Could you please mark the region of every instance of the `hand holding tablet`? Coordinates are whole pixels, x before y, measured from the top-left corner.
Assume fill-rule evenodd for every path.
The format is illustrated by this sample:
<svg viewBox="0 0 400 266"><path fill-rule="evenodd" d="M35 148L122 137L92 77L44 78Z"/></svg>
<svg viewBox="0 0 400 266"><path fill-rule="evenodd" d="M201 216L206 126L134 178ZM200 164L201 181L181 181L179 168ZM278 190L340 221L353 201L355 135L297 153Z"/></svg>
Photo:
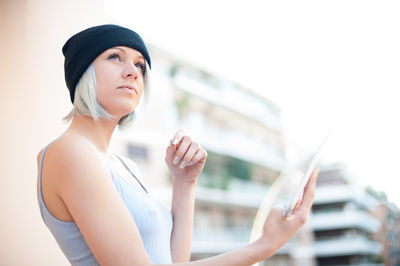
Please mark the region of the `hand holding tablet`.
<svg viewBox="0 0 400 266"><path fill-rule="evenodd" d="M277 203L277 199L286 194L285 192L289 187L289 183L293 182L296 177L303 176L299 183L295 187L294 192L290 192L288 197L285 197L290 200L285 202L282 216L286 217L291 215L297 204L303 197L304 190L313 172L316 167L321 156L321 153L329 137L330 133L328 133L312 157L311 161L307 164L307 168L301 167L305 165L298 165L293 169L287 168L283 170L281 174L274 182L262 202L254 220L250 238L250 241L254 241L261 236L264 223L273 207Z"/></svg>

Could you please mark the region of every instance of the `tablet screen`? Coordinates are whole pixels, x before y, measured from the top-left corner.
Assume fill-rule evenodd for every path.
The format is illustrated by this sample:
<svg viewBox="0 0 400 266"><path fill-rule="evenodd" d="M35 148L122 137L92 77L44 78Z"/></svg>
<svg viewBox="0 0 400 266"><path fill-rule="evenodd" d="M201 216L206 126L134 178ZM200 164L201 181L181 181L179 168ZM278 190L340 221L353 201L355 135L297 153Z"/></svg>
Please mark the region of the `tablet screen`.
<svg viewBox="0 0 400 266"><path fill-rule="evenodd" d="M316 167L319 160L321 156L321 151L322 151L329 136L329 134L328 134L319 146L306 167L302 169L302 177L299 184L298 185L288 204L286 204L285 215L286 216L290 215L293 211L294 207L295 207L297 202L302 198L305 186L306 186L311 176L313 171Z"/></svg>

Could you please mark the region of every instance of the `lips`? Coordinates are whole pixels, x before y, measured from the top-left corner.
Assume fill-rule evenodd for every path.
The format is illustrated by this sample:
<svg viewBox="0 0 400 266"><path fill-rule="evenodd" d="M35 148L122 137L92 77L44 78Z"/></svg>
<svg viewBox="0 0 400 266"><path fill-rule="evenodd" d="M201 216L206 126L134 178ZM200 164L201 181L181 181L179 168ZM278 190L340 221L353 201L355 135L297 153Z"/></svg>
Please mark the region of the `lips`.
<svg viewBox="0 0 400 266"><path fill-rule="evenodd" d="M132 93L137 94L137 91L135 87L131 85L121 85L123 86L119 86L118 89L125 90L128 92Z"/></svg>

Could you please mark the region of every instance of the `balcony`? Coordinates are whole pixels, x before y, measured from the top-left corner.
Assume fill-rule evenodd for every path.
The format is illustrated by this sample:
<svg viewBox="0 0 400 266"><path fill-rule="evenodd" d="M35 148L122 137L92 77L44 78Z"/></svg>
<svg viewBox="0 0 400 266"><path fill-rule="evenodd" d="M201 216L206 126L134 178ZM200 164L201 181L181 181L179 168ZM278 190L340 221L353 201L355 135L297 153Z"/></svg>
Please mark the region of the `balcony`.
<svg viewBox="0 0 400 266"><path fill-rule="evenodd" d="M272 129L280 132L281 130L280 118L275 109L268 105L267 101L263 102L258 97L250 95L249 93L242 92L237 89L230 88L226 86L217 89L211 86L206 83L178 72L174 79L174 83L177 87L177 88L216 105L221 106L227 109L240 114L248 118L258 121Z"/></svg>
<svg viewBox="0 0 400 266"><path fill-rule="evenodd" d="M268 190L257 185L257 189L255 186L252 193L247 192L231 191L227 191L216 189L201 187L197 187L196 192L196 204L210 204L216 206L221 206L225 208L232 208L236 209L239 208L246 209L250 209L256 211L260 205L264 197Z"/></svg>
<svg viewBox="0 0 400 266"><path fill-rule="evenodd" d="M342 256L355 255L353 254L362 255L379 255L382 251L383 246L379 243L371 241L363 237L352 238L346 237L341 238L337 238L330 240L326 240L318 241L314 242L313 247L314 253L316 257L325 257Z"/></svg>
<svg viewBox="0 0 400 266"><path fill-rule="evenodd" d="M332 185L320 187L317 187L314 202L315 205L332 203L337 202L348 202L352 201L357 203L359 205L365 207L369 209L373 207L377 204L377 201L365 191L365 189L360 186L354 185L344 184L342 185Z"/></svg>
<svg viewBox="0 0 400 266"><path fill-rule="evenodd" d="M200 118L192 117L184 126L190 131L195 132L194 138L206 149L217 154L225 155L243 160L272 170L279 173L283 168L285 164L285 159L282 152L271 146L256 139L250 138L242 133L228 131L216 128L206 127L203 123Z"/></svg>
<svg viewBox="0 0 400 266"><path fill-rule="evenodd" d="M363 230L367 232L373 233L378 231L381 225L379 221L370 216L366 213L357 209L352 211L343 211L324 213L320 213L312 215L310 221L312 227L314 231L333 230L338 229L355 228Z"/></svg>

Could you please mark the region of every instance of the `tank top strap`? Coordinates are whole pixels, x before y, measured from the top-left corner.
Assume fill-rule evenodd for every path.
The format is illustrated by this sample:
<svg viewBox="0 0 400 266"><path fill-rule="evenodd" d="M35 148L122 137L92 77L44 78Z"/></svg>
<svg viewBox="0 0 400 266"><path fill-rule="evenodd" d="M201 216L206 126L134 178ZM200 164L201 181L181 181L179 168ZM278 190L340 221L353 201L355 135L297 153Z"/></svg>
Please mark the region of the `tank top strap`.
<svg viewBox="0 0 400 266"><path fill-rule="evenodd" d="M126 163L119 155L115 154L116 156L122 163L125 167L136 180L147 194L149 194L148 190L145 187L140 180L136 176L131 169Z"/></svg>
<svg viewBox="0 0 400 266"><path fill-rule="evenodd" d="M59 138L59 137L57 138L46 145L42 152L40 159L39 170L39 198L42 204L43 203L44 205L44 201L42 191L42 176L43 162L45 153L50 145Z"/></svg>

